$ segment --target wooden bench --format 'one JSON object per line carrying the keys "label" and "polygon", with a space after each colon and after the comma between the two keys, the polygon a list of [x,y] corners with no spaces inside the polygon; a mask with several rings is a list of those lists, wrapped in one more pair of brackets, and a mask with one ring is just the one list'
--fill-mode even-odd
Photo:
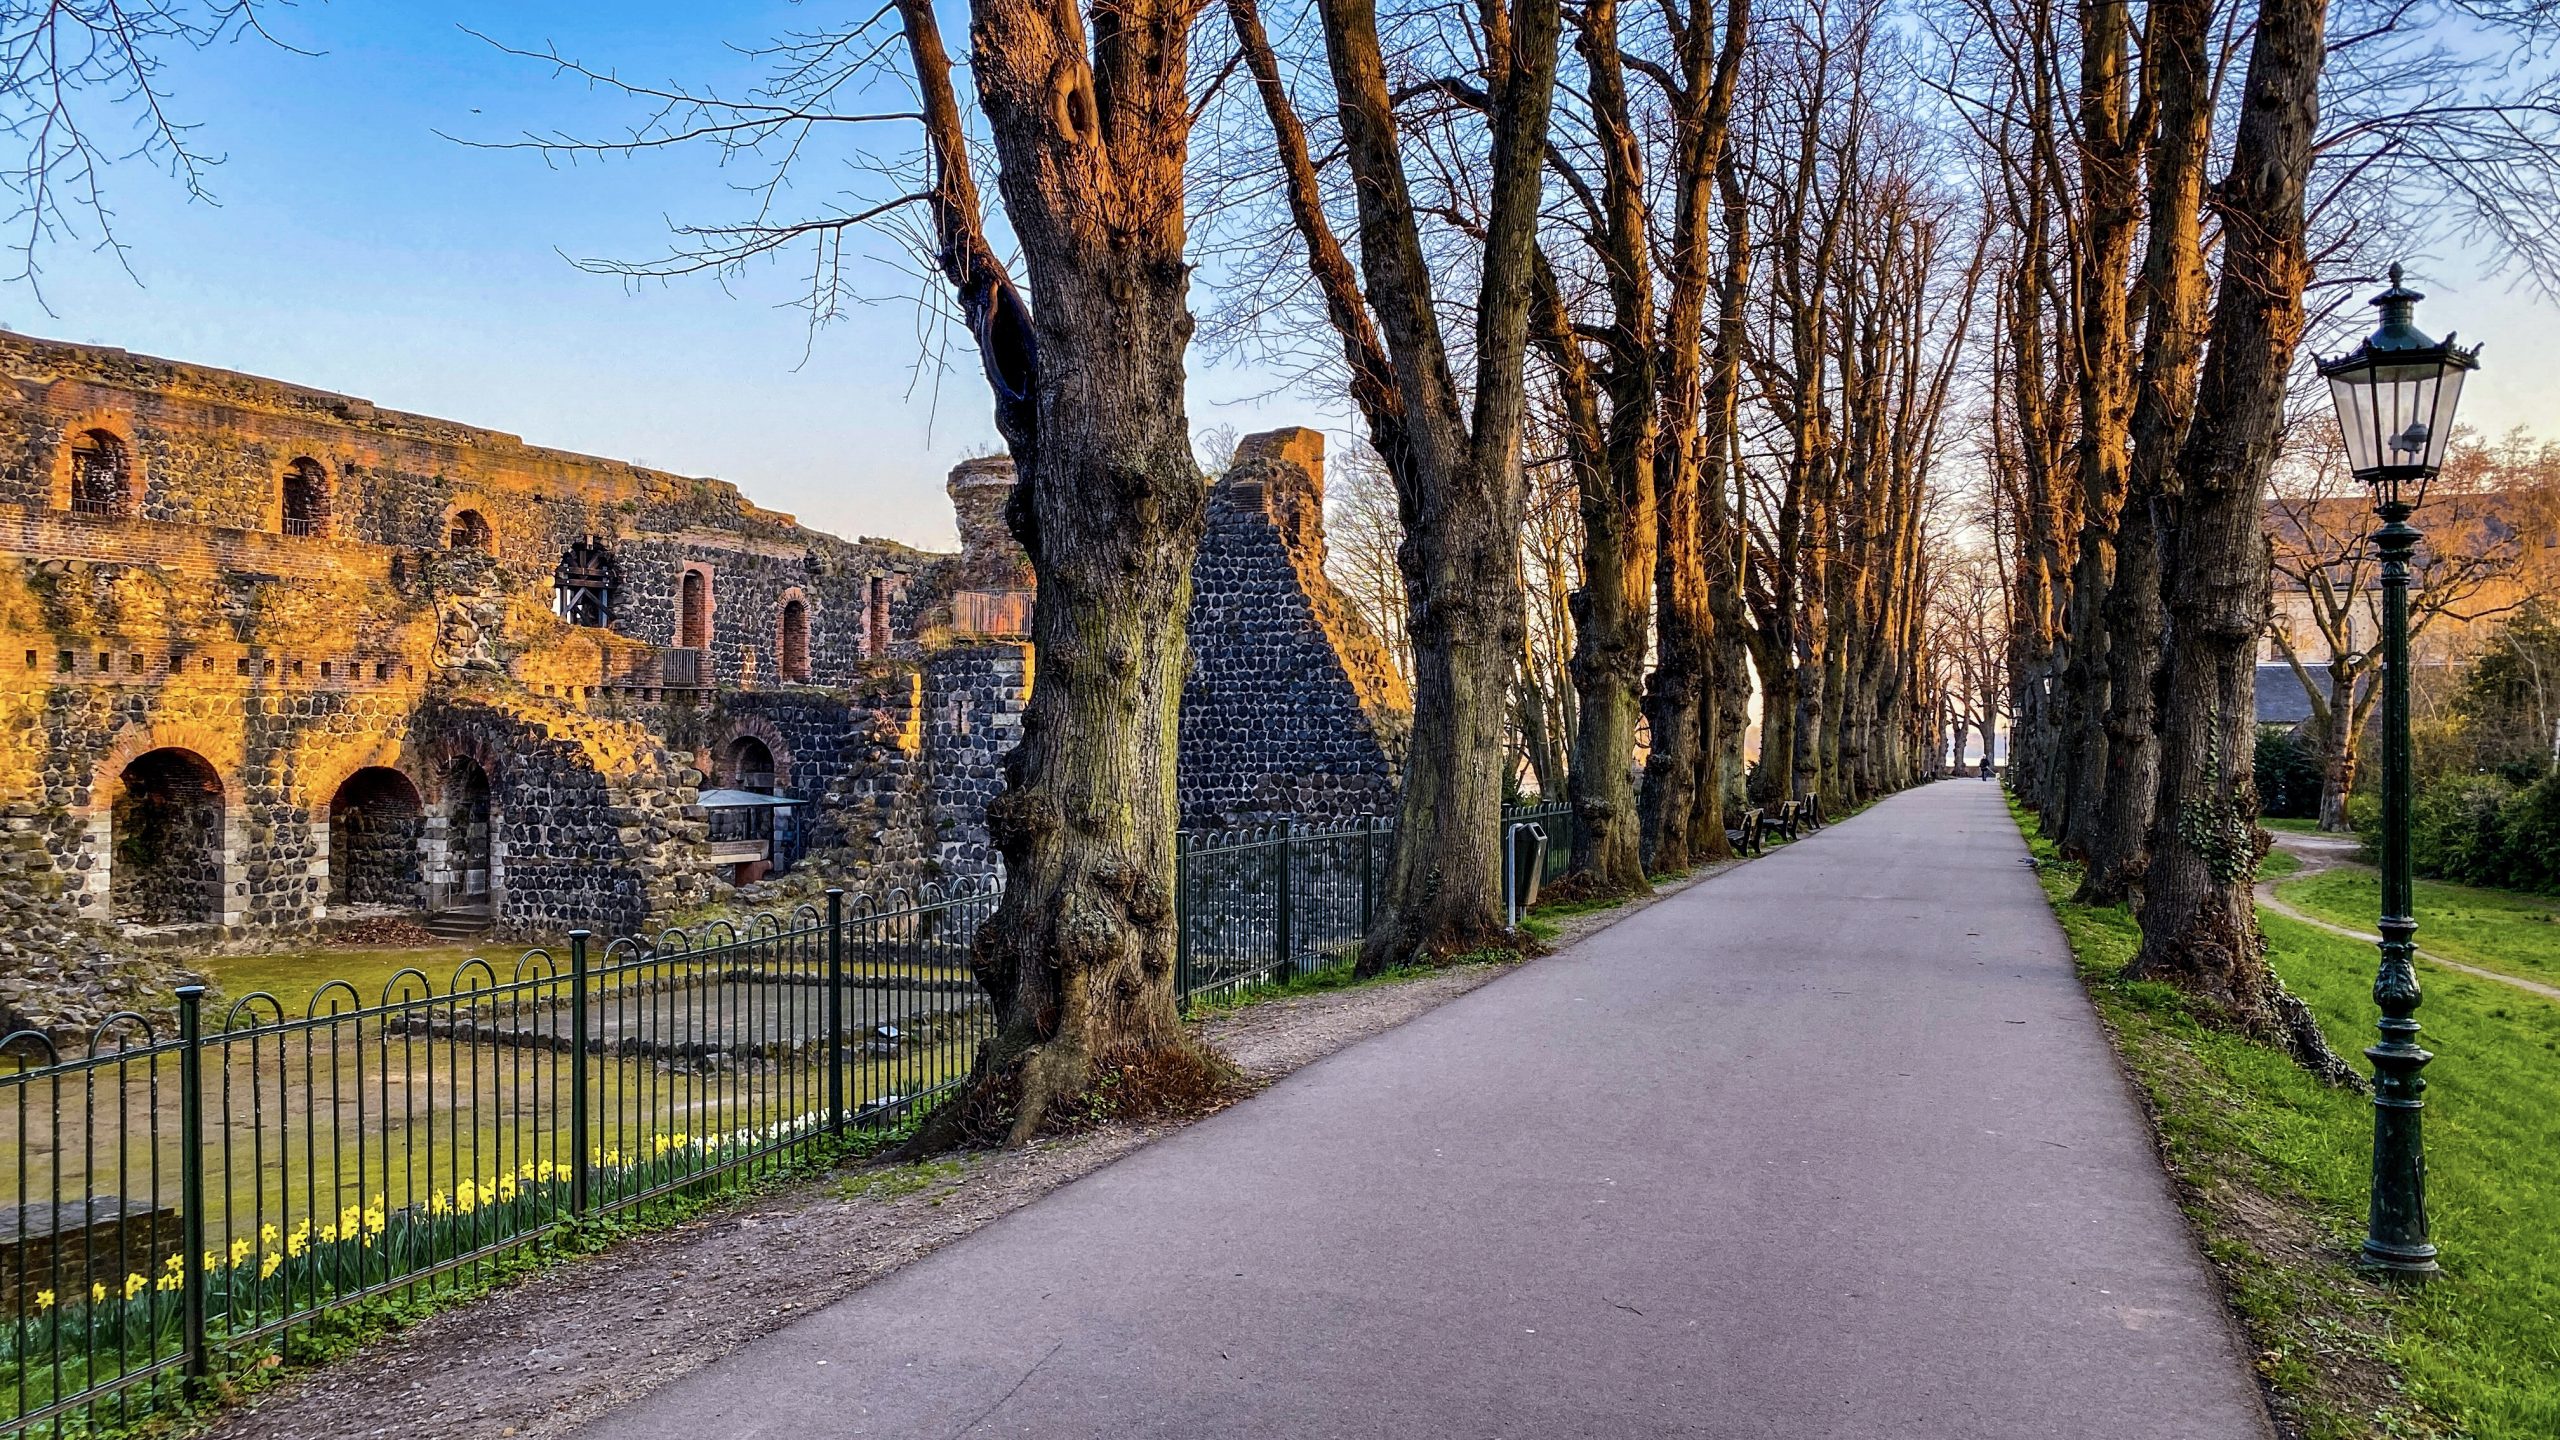
{"label": "wooden bench", "polygon": [[1798,838],[1802,811],[1801,802],[1790,799],[1779,802],[1770,815],[1767,825],[1769,830],[1791,841]]}
{"label": "wooden bench", "polygon": [[1739,828],[1727,828],[1726,835],[1736,854],[1762,854],[1764,839],[1764,811],[1757,807],[1746,809],[1742,814]]}

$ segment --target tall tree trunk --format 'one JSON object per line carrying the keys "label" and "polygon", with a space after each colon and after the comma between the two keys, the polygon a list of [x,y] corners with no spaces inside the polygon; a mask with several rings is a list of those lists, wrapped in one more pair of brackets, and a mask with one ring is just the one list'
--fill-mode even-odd
{"label": "tall tree trunk", "polygon": [[2265,610],[2269,571],[2262,531],[2262,495],[2278,444],[2287,379],[2303,325],[2302,295],[2309,275],[2304,210],[2323,58],[2324,0],[2261,0],[2229,175],[2214,196],[2224,227],[2224,267],[2193,421],[2179,459],[2183,490],[2164,538],[2164,572],[2178,577],[2166,600],[2172,636],[2165,653],[2159,806],[2140,916],[2143,941],[2127,975],[2172,983],[2239,1027],[2277,1039],[2332,1083],[2353,1083],[2355,1073],[2329,1050],[2310,1014],[2266,966],[2251,883],[2263,850],[2253,773],[2255,644]]}
{"label": "tall tree trunk", "polygon": [[902,0],[901,17],[924,103],[937,176],[934,209],[941,264],[972,325],[1019,476],[1008,517],[1037,572],[1032,631],[1040,676],[987,821],[1008,870],[1004,898],[980,932],[972,969],[994,1008],[995,1025],[956,1101],[938,1113],[925,1141],[1026,1140],[1110,1075],[1128,1096],[1189,1096],[1215,1081],[1215,1068],[1181,1026],[1175,1004],[1173,912],[1176,714],[1187,653],[1183,624],[1205,503],[1184,409],[1189,313],[1183,189],[1189,118],[1185,60],[1192,6],[1184,0],[1140,0],[1098,18],[1090,49],[1077,11],[1016,0],[973,0],[973,72],[999,165],[1000,187],[1031,295],[1029,316],[987,244],[942,40],[928,0]]}
{"label": "tall tree trunk", "polygon": [[2126,488],[2130,353],[2126,281],[2137,231],[2140,170],[2128,95],[2130,19],[2128,0],[2081,0],[2080,173],[2084,196],[2074,269],[2077,309],[2079,424],[2076,457],[2082,516],[2072,578],[2069,617],[2071,652],[2060,690],[2066,811],[2059,838],[2062,852],[2085,859],[2098,828],[2108,762],[2104,725],[2111,676],[2102,608],[2112,581],[2116,527]]}
{"label": "tall tree trunk", "polygon": [[[1710,45],[1703,5],[1693,9],[1678,41],[1681,83],[1672,187],[1676,196],[1666,275],[1668,284],[1656,367],[1662,392],[1661,429],[1656,448],[1655,668],[1647,680],[1645,711],[1650,739],[1641,795],[1642,842],[1649,869],[1675,873],[1730,853],[1714,788],[1718,722],[1714,694],[1717,639],[1713,587],[1737,583],[1712,549],[1724,536],[1723,488],[1732,393],[1708,377],[1705,347],[1707,301],[1718,290],[1708,262],[1708,231],[1726,158],[1730,112],[1748,27],[1750,0],[1727,0],[1719,48]],[[1717,375],[1739,362],[1734,351],[1718,351]]]}
{"label": "tall tree trunk", "polygon": [[[1591,0],[1577,13],[1578,45],[1587,69],[1589,110],[1602,160],[1602,228],[1588,239],[1605,273],[1610,306],[1599,374],[1592,374],[1553,278],[1541,261],[1539,287],[1547,323],[1532,327],[1556,365],[1575,467],[1583,540],[1583,582],[1571,598],[1577,643],[1571,667],[1582,702],[1582,721],[1571,781],[1576,820],[1572,881],[1585,893],[1614,896],[1646,888],[1644,838],[1633,773],[1657,554],[1656,452],[1660,439],[1653,271],[1643,168],[1620,49],[1617,0]],[[1595,402],[1604,395],[1609,405],[1604,421]]]}
{"label": "tall tree trunk", "polygon": [[1352,374],[1352,394],[1395,483],[1407,533],[1401,549],[1414,667],[1414,725],[1404,764],[1399,836],[1378,918],[1360,951],[1362,973],[1504,942],[1498,831],[1505,773],[1504,723],[1527,633],[1519,543],[1525,495],[1521,451],[1536,217],[1561,23],[1557,0],[1522,0],[1514,13],[1489,3],[1480,13],[1491,149],[1471,397],[1462,397],[1448,358],[1397,133],[1373,0],[1323,0],[1319,7],[1341,129],[1342,157],[1354,183],[1360,241],[1357,270],[1326,220],[1314,165],[1252,0],[1228,0],[1233,26],[1275,132],[1275,152],[1292,215]]}
{"label": "tall tree trunk", "polygon": [[2132,453],[2118,535],[2116,565],[2104,608],[2109,669],[2103,794],[2095,827],[2089,834],[2081,902],[2103,905],[2126,901],[2148,866],[2150,832],[2159,785],[2156,695],[2163,627],[2158,521],[2174,485],[2173,467],[2188,430],[2203,321],[2205,276],[2200,214],[2213,111],[2208,51],[2214,0],[2154,0],[2144,49],[2154,122],[2149,159],[2149,233],[2140,286],[2146,317],[2130,436]]}

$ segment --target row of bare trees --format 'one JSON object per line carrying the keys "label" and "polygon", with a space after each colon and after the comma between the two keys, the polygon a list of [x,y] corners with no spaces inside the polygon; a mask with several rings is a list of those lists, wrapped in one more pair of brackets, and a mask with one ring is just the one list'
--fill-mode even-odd
{"label": "row of bare trees", "polygon": [[[632,109],[604,139],[540,133],[485,144],[573,162],[707,148],[741,181],[739,214],[681,225],[660,257],[587,263],[630,281],[728,275],[793,253],[806,258],[812,316],[824,321],[903,272],[941,325],[932,346],[972,356],[1019,479],[1008,517],[1035,567],[1038,680],[988,822],[1009,882],[974,960],[999,1030],[927,1143],[1030,1136],[1103,1093],[1133,1105],[1172,1103],[1222,1082],[1178,1022],[1172,992],[1176,712],[1188,654],[1181,623],[1205,506],[1185,383],[1197,353],[1249,349],[1358,415],[1377,471],[1353,556],[1416,698],[1393,864],[1359,963],[1366,971],[1507,944],[1494,834],[1523,764],[1579,814],[1572,882],[1608,894],[1725,853],[1728,816],[1756,800],[1860,802],[1935,771],[1950,710],[1929,616],[1933,467],[1997,228],[1952,172],[1908,27],[1884,0],[1485,0],[1459,7],[1320,0],[1271,24],[1254,0],[1104,0],[1089,7],[969,0],[966,57],[953,57],[934,0],[896,0],[751,51],[764,73],[738,90],[634,79],[551,49],[502,48]],[[913,264],[865,251],[884,232]],[[1756,696],[1760,764],[1744,764]],[[210,7],[236,27],[248,5]]]}
{"label": "row of bare trees", "polygon": [[[1099,1089],[1144,1105],[1218,1083],[1175,1020],[1171,983],[1173,760],[1187,576],[1202,524],[1202,487],[1183,405],[1195,305],[1206,312],[1211,352],[1249,351],[1315,392],[1347,397],[1367,436],[1345,564],[1414,681],[1398,841],[1363,970],[1507,945],[1494,834],[1525,757],[1544,793],[1569,795],[1580,821],[1571,882],[1607,894],[1727,852],[1727,817],[1755,798],[1858,802],[1934,772],[1947,709],[1926,611],[1933,458],[1991,234],[1915,113],[1916,70],[1885,5],[1675,0],[1629,9],[1612,0],[1491,0],[1456,8],[1320,0],[1275,30],[1255,0],[1113,0],[1090,10],[972,0],[968,66],[952,63],[930,0],[899,0],[867,23],[780,39],[749,94],[644,85],[546,50],[529,56],[645,108],[608,141],[529,136],[519,144],[574,159],[698,145],[769,166],[747,219],[682,228],[665,257],[600,267],[635,278],[725,272],[795,248],[817,257],[810,303],[824,316],[857,291],[847,237],[886,224],[930,264],[929,299],[973,348],[1021,480],[1010,516],[1036,567],[1038,682],[990,824],[1010,881],[976,961],[1001,1027],[933,1141],[1032,1134]],[[810,217],[781,211],[793,167],[836,131],[862,137],[856,192]],[[1763,731],[1756,777],[1743,764],[1754,691]],[[911,154],[868,138],[895,129],[916,136]]]}
{"label": "row of bare trees", "polygon": [[[1937,20],[1996,225],[1997,316],[1983,452],[2006,583],[2013,782],[2046,833],[2087,866],[2082,900],[2135,903],[2144,939],[2133,973],[2171,981],[2336,1078],[2349,1074],[2265,965],[2249,887],[2262,851],[2253,778],[2256,652],[2269,617],[2270,477],[2315,437],[2289,384],[2305,367],[2307,332],[2343,336],[2383,254],[2463,227],[2547,254],[2546,228],[2522,210],[2550,186],[2554,112],[2547,84],[2470,62],[2428,37],[2444,9],[2360,0],[2086,0],[2066,13],[2035,0],[1965,0]],[[2503,9],[2475,23],[2537,36],[2541,13]],[[2474,165],[2502,170],[2514,188],[2468,186],[2446,178]]]}

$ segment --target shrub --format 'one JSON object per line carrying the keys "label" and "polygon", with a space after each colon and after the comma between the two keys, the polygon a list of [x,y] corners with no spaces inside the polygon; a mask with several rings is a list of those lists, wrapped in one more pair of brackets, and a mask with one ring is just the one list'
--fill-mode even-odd
{"label": "shrub", "polygon": [[2412,814],[2411,853],[2414,868],[2421,874],[2468,883],[2499,885],[2505,872],[2502,812],[2515,792],[2505,781],[2490,776],[2450,776],[2418,793]]}
{"label": "shrub", "polygon": [[2560,893],[2560,772],[2552,772],[2512,795],[2499,813],[2498,879],[2492,882],[2510,888],[2546,893]]}
{"label": "shrub", "polygon": [[2322,762],[2314,747],[2291,727],[2264,724],[2258,728],[2253,761],[2261,815],[2272,818],[2317,818],[2324,780]]}
{"label": "shrub", "polygon": [[2380,800],[2378,794],[2356,791],[2348,796],[2345,807],[2348,826],[2361,842],[2362,858],[2368,863],[2378,863]]}

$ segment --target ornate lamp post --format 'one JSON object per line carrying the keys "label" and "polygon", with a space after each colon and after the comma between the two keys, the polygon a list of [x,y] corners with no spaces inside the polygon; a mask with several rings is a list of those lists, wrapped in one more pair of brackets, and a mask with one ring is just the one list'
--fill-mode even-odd
{"label": "ornate lamp post", "polygon": [[2327,381],[2352,470],[2371,489],[2381,526],[2374,535],[2382,567],[2383,725],[2380,962],[2374,989],[2381,1040],[2364,1052],[2374,1064],[2375,1127],[2368,1232],[2361,1251],[2365,1264],[2392,1276],[2420,1279],[2436,1271],[2436,1247],[2429,1241],[2421,1122],[2424,1066],[2433,1057],[2416,1043],[2420,992],[2413,966],[2415,923],[2412,912],[2408,602],[2410,559],[2421,533],[2407,523],[2444,458],[2464,377],[2477,366],[2477,349],[2432,340],[2413,325],[2414,304],[2423,296],[2402,285],[2402,268],[2391,266],[2391,287],[2373,300],[2382,323],[2355,351],[2318,366]]}

